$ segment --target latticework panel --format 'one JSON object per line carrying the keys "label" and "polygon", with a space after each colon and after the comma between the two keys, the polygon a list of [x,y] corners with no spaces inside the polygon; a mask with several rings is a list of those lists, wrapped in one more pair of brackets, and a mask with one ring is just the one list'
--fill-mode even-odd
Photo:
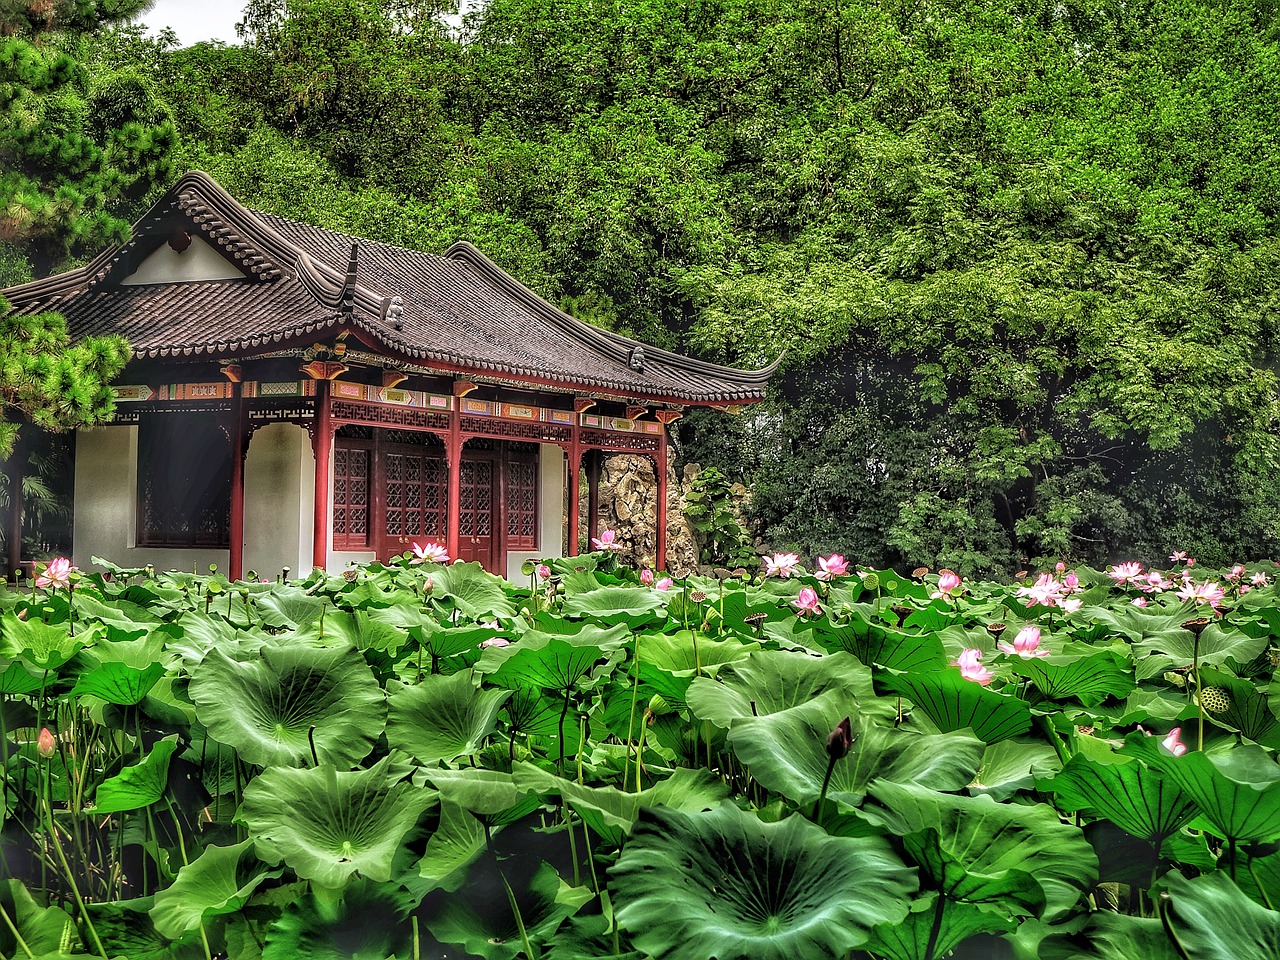
{"label": "latticework panel", "polygon": [[659,450],[659,439],[653,435],[635,435],[593,430],[581,430],[580,440],[583,447],[623,452],[653,453]]}
{"label": "latticework panel", "polygon": [[385,482],[385,514],[386,534],[395,537],[444,537],[445,532],[447,486],[445,464],[441,458],[410,451],[388,452],[384,458]]}
{"label": "latticework panel", "polygon": [[343,444],[343,438],[338,438],[334,451],[333,520],[333,545],[335,549],[360,549],[368,546],[370,526],[370,488],[372,451],[366,446]]}
{"label": "latticework panel", "polygon": [[369,424],[407,427],[413,429],[447,431],[449,427],[449,414],[406,407],[400,407],[346,400],[332,400],[330,409],[332,417],[339,420],[360,422]]}
{"label": "latticework panel", "polygon": [[493,462],[488,460],[463,460],[460,496],[459,531],[462,536],[492,537],[493,499]]}
{"label": "latticework panel", "polygon": [[536,463],[522,460],[508,460],[506,466],[506,497],[505,501],[507,544],[509,549],[537,549],[537,524],[538,504],[537,487],[538,473]]}
{"label": "latticework panel", "polygon": [[546,442],[569,443],[572,437],[572,431],[569,427],[537,422],[521,422],[475,417],[462,417],[460,427],[463,434],[501,438],[512,438],[538,442]]}

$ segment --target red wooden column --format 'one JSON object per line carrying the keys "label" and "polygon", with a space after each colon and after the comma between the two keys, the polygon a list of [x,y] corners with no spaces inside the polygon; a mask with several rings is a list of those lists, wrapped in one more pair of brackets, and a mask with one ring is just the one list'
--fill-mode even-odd
{"label": "red wooden column", "polygon": [[8,551],[7,564],[8,575],[12,579],[21,569],[21,552],[22,548],[24,499],[22,493],[25,476],[25,463],[26,453],[21,434],[15,440],[11,454],[7,462],[7,471],[10,494],[10,510],[6,534]]}
{"label": "red wooden column", "polygon": [[571,430],[571,440],[566,450],[567,460],[568,533],[566,548],[566,556],[579,556],[579,530],[581,523],[580,490],[580,475],[583,453],[583,449],[580,436],[581,415],[595,405],[596,401],[589,397],[575,397],[574,404],[575,415]]}
{"label": "red wooden column", "polygon": [[659,410],[654,415],[663,426],[659,436],[659,447],[656,467],[657,481],[656,553],[655,565],[658,570],[665,570],[667,562],[666,551],[666,542],[668,515],[668,446],[667,427],[682,415],[680,411],[670,410]]}
{"label": "red wooden column", "polygon": [[316,383],[316,403],[312,434],[312,441],[315,458],[313,524],[313,567],[327,568],[331,459],[333,432],[330,403],[330,380],[320,378]]}
{"label": "red wooden column", "polygon": [[454,408],[451,413],[449,432],[446,442],[447,482],[446,550],[451,560],[458,560],[460,552],[460,534],[462,453],[464,444],[461,434],[461,402],[466,393],[459,393],[459,385],[455,384]]}
{"label": "red wooden column", "polygon": [[231,364],[223,367],[222,372],[233,382],[232,419],[229,441],[231,461],[231,490],[228,577],[233,582],[243,578],[244,528],[244,466],[246,450],[245,439],[246,435],[245,410],[242,394],[241,369],[238,365]]}

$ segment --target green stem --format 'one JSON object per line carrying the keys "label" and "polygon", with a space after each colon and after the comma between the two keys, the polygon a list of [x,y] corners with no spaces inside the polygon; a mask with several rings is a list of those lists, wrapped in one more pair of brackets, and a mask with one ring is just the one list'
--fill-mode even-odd
{"label": "green stem", "polygon": [[946,897],[940,892],[938,893],[935,911],[923,960],[935,960],[935,951],[940,934],[945,908]]}
{"label": "green stem", "polygon": [[821,808],[828,790],[829,784],[837,759],[834,755],[830,757],[818,800],[815,803],[810,819],[817,822]]}
{"label": "green stem", "polygon": [[1201,684],[1198,660],[1199,641],[1200,639],[1198,631],[1193,637],[1193,671],[1195,675],[1196,691],[1196,697],[1198,709],[1198,749],[1203,753],[1204,745],[1204,709],[1200,698]]}
{"label": "green stem", "polygon": [[0,905],[0,915],[13,936],[18,946],[25,954],[29,960],[34,960],[34,954],[18,931],[13,921],[2,905]]}
{"label": "green stem", "polygon": [[1248,868],[1250,874],[1258,888],[1267,909],[1271,910],[1275,909],[1266,891],[1258,878],[1254,867],[1253,858],[1249,857]]}
{"label": "green stem", "polygon": [[1161,898],[1158,902],[1157,911],[1166,935],[1177,953],[1182,960],[1193,960],[1190,955],[1179,939],[1169,917],[1169,900]]}
{"label": "green stem", "polygon": [[105,960],[110,960],[97,933],[79,890],[75,877],[68,863],[54,822],[50,792],[45,798],[48,831],[53,841],[55,851],[76,903],[82,919],[100,956]]}
{"label": "green stem", "polygon": [[[636,712],[639,677],[639,634],[637,633],[634,641],[633,660],[634,678],[629,721],[627,730],[629,744],[631,734],[633,730]],[[632,753],[628,750],[624,759],[624,772],[622,780],[624,791],[628,779],[629,765]],[[639,765],[639,756],[637,752],[637,765]]]}

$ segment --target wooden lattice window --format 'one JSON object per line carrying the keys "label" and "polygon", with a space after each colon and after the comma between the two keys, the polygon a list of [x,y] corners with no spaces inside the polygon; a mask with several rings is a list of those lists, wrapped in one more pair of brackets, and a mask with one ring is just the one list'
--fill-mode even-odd
{"label": "wooden lattice window", "polygon": [[505,505],[507,530],[506,535],[507,548],[513,550],[536,550],[538,546],[538,467],[536,461],[523,458],[508,460],[506,464]]}
{"label": "wooden lattice window", "polygon": [[443,539],[446,535],[447,475],[443,459],[422,449],[400,449],[384,453],[382,460],[385,472],[385,526],[387,535],[394,537],[427,537]]}
{"label": "wooden lattice window", "polygon": [[371,484],[373,453],[372,443],[368,441],[339,437],[335,439],[334,456],[333,507],[333,548],[337,550],[363,549],[369,546],[371,506]]}
{"label": "wooden lattice window", "polygon": [[137,545],[147,547],[202,548],[229,548],[230,535],[231,451],[227,430],[217,415],[173,413],[141,416],[139,423]]}

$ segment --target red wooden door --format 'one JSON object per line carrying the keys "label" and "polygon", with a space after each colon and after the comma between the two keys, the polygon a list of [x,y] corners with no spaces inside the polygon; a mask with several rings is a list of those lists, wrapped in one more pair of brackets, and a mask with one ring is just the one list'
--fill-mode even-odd
{"label": "red wooden door", "polygon": [[411,549],[414,543],[436,542],[443,545],[446,541],[447,489],[447,470],[445,461],[437,452],[419,447],[387,444],[382,450],[383,500],[383,520],[375,549],[379,558],[384,560]]}
{"label": "red wooden door", "polygon": [[495,492],[497,474],[495,461],[489,457],[464,456],[461,471],[461,497],[459,517],[459,559],[466,561],[478,561],[486,570],[496,570],[497,539],[494,518],[497,498]]}

